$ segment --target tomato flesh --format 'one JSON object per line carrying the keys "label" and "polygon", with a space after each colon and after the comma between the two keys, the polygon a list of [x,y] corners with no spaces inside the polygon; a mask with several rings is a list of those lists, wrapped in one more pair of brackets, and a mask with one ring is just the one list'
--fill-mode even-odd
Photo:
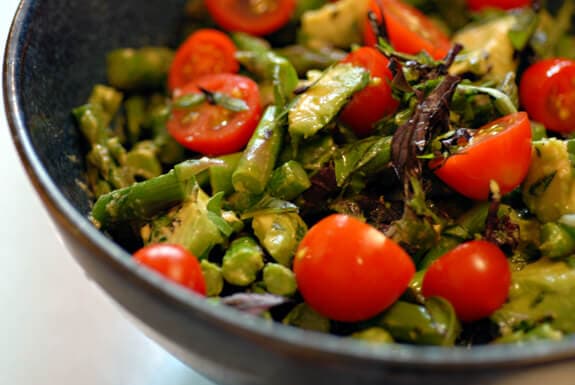
{"label": "tomato flesh", "polygon": [[152,244],[141,249],[134,253],[134,258],[140,263],[154,270],[165,277],[201,295],[206,295],[206,286],[204,277],[198,259],[180,245],[168,244]]}
{"label": "tomato flesh", "polygon": [[467,0],[468,8],[474,11],[479,11],[483,9],[490,8],[496,8],[506,10],[517,8],[525,7],[531,5],[531,0]]}
{"label": "tomato flesh", "polygon": [[372,47],[361,47],[348,55],[343,62],[352,64],[363,67],[370,72],[372,79],[377,79],[377,84],[370,84],[364,89],[354,95],[352,99],[346,106],[340,114],[340,118],[343,123],[351,127],[356,134],[361,137],[367,136],[374,132],[374,124],[383,118],[390,115],[395,112],[400,102],[393,98],[392,91],[390,83],[393,78],[392,72],[388,69],[389,60],[376,49]]}
{"label": "tomato flesh", "polygon": [[475,321],[489,316],[503,305],[508,297],[511,281],[511,272],[509,264],[503,252],[494,244],[481,240],[466,242],[448,252],[431,264],[424,276],[422,286],[422,292],[425,297],[437,296],[445,298],[452,304],[458,317],[463,321]]}
{"label": "tomato flesh", "polygon": [[529,114],[531,118],[545,125],[548,130],[564,134],[575,132],[575,61],[556,58],[539,61],[528,68],[523,74],[519,87],[521,103]]}
{"label": "tomato flesh", "polygon": [[430,168],[434,170],[435,174],[453,189],[466,197],[477,200],[487,200],[490,193],[491,181],[495,181],[498,185],[501,194],[507,194],[519,186],[526,176],[531,162],[532,150],[532,133],[528,115],[524,112],[519,112],[498,119],[478,129],[469,143],[456,153],[445,159],[436,159],[430,163]]}
{"label": "tomato flesh", "polygon": [[[379,23],[384,19],[391,44],[397,51],[409,54],[417,54],[424,50],[436,60],[444,59],[451,47],[450,38],[426,16],[415,8],[398,0],[371,0],[369,8],[375,15]],[[377,42],[377,38],[370,25],[369,18],[364,22],[364,43],[369,46],[374,46]]]}
{"label": "tomato flesh", "polygon": [[190,109],[174,109],[171,117],[167,124],[168,131],[180,144],[189,149],[205,155],[223,155],[241,150],[247,143],[251,137],[260,119],[262,110],[258,86],[254,81],[244,76],[232,74],[216,74],[202,77],[180,89],[174,96],[176,98],[193,93],[201,93],[200,88],[213,92],[221,92],[231,97],[244,100],[249,108],[245,111],[233,112],[223,107],[206,102]]}
{"label": "tomato flesh", "polygon": [[300,292],[308,305],[330,319],[347,322],[361,321],[373,317],[394,303],[405,290],[414,274],[415,268],[411,258],[400,246],[373,227],[350,216],[335,214],[323,219],[310,229],[298,247],[293,267]]}
{"label": "tomato flesh", "polygon": [[221,27],[227,30],[232,31],[243,32],[258,36],[266,35],[276,31],[288,23],[296,7],[296,0],[260,0],[256,1],[238,0],[205,0],[205,4],[210,14],[216,23]]}
{"label": "tomato flesh", "polygon": [[222,32],[211,29],[202,29],[193,33],[177,50],[168,75],[168,85],[171,90],[184,86],[193,80],[206,75],[221,73],[236,73],[239,69],[239,63],[235,57],[236,49],[234,44],[230,38]]}

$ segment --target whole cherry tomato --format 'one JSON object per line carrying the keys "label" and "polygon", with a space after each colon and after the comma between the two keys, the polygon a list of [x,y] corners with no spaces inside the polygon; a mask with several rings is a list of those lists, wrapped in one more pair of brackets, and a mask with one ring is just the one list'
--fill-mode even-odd
{"label": "whole cherry tomato", "polygon": [[170,280],[179,284],[201,295],[206,295],[206,286],[204,277],[198,259],[180,245],[168,244],[161,244],[153,244],[143,248],[134,253],[134,258],[140,263],[154,270]]}
{"label": "whole cherry tomato", "polygon": [[474,11],[479,11],[486,8],[497,8],[505,10],[524,7],[529,6],[532,2],[532,0],[467,0],[467,4],[469,8]]}
{"label": "whole cherry tomato", "polygon": [[206,75],[220,73],[236,73],[239,69],[239,62],[235,59],[236,48],[231,39],[225,33],[211,29],[202,29],[191,34],[177,50],[168,75],[168,85],[171,90],[185,86],[191,81]]}
{"label": "whole cherry tomato", "polygon": [[430,163],[430,168],[434,170],[435,174],[453,189],[463,195],[476,200],[488,200],[491,180],[497,182],[501,194],[509,193],[521,184],[528,172],[532,154],[532,133],[528,115],[524,112],[518,112],[498,119],[482,127],[475,132],[467,145],[445,159],[436,159]]}
{"label": "whole cherry tomato", "polygon": [[296,7],[296,0],[278,0],[256,1],[234,0],[205,0],[206,6],[210,14],[217,24],[224,29],[232,31],[245,32],[256,36],[266,35],[276,31],[288,23]]}
{"label": "whole cherry tomato", "polygon": [[[450,50],[451,46],[449,37],[425,15],[414,7],[399,0],[371,0],[369,8],[375,15],[380,23],[384,18],[391,45],[398,51],[409,54],[416,54],[422,51],[425,51],[437,60],[444,58]],[[377,40],[375,34],[372,29],[368,18],[364,23],[364,43],[369,46],[376,44]]]}
{"label": "whole cherry tomato", "polygon": [[223,155],[241,150],[247,143],[251,137],[260,119],[262,110],[258,85],[252,80],[244,76],[232,74],[216,74],[202,77],[173,93],[176,99],[189,94],[202,94],[206,90],[213,93],[218,92],[237,99],[241,99],[247,104],[247,110],[241,111],[233,111],[219,105],[206,101],[198,106],[190,108],[174,108],[170,119],[167,124],[168,131],[178,142],[188,149],[207,155]]}
{"label": "whole cherry tomato", "polygon": [[482,239],[465,243],[448,252],[431,264],[424,276],[422,286],[422,292],[425,297],[438,296],[448,300],[453,306],[458,317],[464,322],[475,321],[489,316],[503,305],[508,296],[511,280],[511,272],[509,264],[503,252],[495,245]]}
{"label": "whole cherry tomato", "polygon": [[416,269],[410,257],[400,246],[373,227],[351,216],[336,214],[325,218],[312,227],[301,242],[297,250],[293,268],[299,289],[306,303],[321,314],[333,320],[349,322],[365,320],[378,314],[395,302],[406,289]]}
{"label": "whole cherry tomato", "polygon": [[550,130],[564,134],[569,134],[575,132],[575,61],[567,59],[556,58],[539,61],[529,67],[522,76],[519,89],[521,103],[532,119],[544,124]]}
{"label": "whole cherry tomato", "polygon": [[340,114],[341,121],[351,127],[356,134],[361,137],[369,135],[373,132],[374,124],[383,118],[395,112],[400,102],[392,97],[392,91],[390,83],[393,77],[391,72],[388,68],[389,60],[375,48],[371,47],[361,47],[349,54],[343,61],[344,62],[360,66],[368,70],[371,74],[372,79],[377,79],[377,83],[369,85],[358,93],[356,93]]}

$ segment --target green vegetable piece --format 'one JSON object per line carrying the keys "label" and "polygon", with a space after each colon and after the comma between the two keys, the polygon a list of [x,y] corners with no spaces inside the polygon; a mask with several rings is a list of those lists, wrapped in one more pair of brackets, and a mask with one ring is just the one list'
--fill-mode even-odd
{"label": "green vegetable piece", "polygon": [[152,89],[164,89],[166,79],[173,57],[173,51],[167,48],[161,47],[145,47],[138,49],[125,48],[115,50],[110,52],[107,57],[107,70],[108,82],[114,87],[128,91],[138,91]]}
{"label": "green vegetable piece", "polygon": [[538,261],[527,265],[523,269],[512,274],[512,282],[508,302],[492,315],[491,319],[499,325],[502,336],[504,337],[528,326],[533,327],[542,323],[547,323],[555,330],[565,333],[575,333],[575,270],[573,266],[562,260],[551,260],[547,258],[543,258]]}
{"label": "green vegetable piece", "polygon": [[190,160],[176,165],[172,171],[154,178],[134,184],[124,188],[116,190],[104,195],[100,196],[94,205],[91,214],[92,219],[97,226],[104,229],[122,222],[135,222],[151,219],[162,212],[182,202],[187,195],[188,184],[200,173],[213,165],[221,165],[220,161],[204,158],[197,160]]}
{"label": "green vegetable piece", "polygon": [[372,175],[382,170],[389,165],[391,158],[391,145],[392,137],[370,137],[353,143],[340,150],[335,157],[334,161],[337,185],[340,187],[347,183],[354,174],[359,173],[366,175]]}
{"label": "green vegetable piece", "polygon": [[341,0],[336,2],[329,2],[319,9],[315,9],[304,12],[301,18],[301,34],[306,41],[308,45],[327,46],[334,46],[346,49],[354,44],[360,44],[362,40],[362,24],[368,11],[369,4],[368,0]]}
{"label": "green vegetable piece", "polygon": [[162,167],[156,155],[157,147],[150,141],[142,141],[137,143],[135,147],[126,154],[126,165],[134,176],[144,179],[150,179],[159,176],[162,172]]}
{"label": "green vegetable piece", "polygon": [[575,181],[573,177],[573,168],[567,142],[556,138],[548,138],[534,143],[534,151],[529,171],[523,183],[522,194],[523,200],[531,212],[543,223],[557,221],[561,216],[575,212]]}
{"label": "green vegetable piece", "polygon": [[264,266],[264,257],[263,252],[260,247],[254,239],[250,237],[243,237],[233,241],[227,250],[223,258],[222,271],[223,276],[226,281],[233,285],[242,286],[248,286],[255,282],[257,275]]}
{"label": "green vegetable piece", "polygon": [[242,156],[242,153],[234,153],[218,157],[218,159],[222,161],[222,165],[214,166],[210,167],[209,172],[209,180],[212,192],[212,193],[223,192],[226,196],[234,192],[234,188],[232,182],[232,174],[236,169]]}
{"label": "green vegetable piece", "polygon": [[319,80],[310,87],[307,91],[300,95],[289,112],[289,132],[293,138],[309,138],[316,134],[334,118],[354,94],[368,85],[370,77],[369,72],[362,68],[347,64],[337,64],[325,71]]}
{"label": "green vegetable piece", "polygon": [[106,127],[108,127],[114,117],[120,109],[123,98],[123,94],[117,90],[111,87],[103,85],[95,85],[87,103],[92,106],[98,106],[101,110],[102,114],[101,116],[102,120],[101,124]]}
{"label": "green vegetable piece", "polygon": [[125,101],[124,106],[126,114],[126,124],[127,136],[129,143],[135,144],[141,136],[141,131],[146,119],[146,100],[140,96],[132,96]]}
{"label": "green vegetable piece", "polygon": [[181,162],[185,159],[185,152],[183,147],[168,133],[166,125],[171,113],[171,108],[168,99],[162,96],[157,95],[151,98],[147,113],[146,125],[150,127],[153,134],[153,140],[158,149],[158,157],[163,164],[168,165],[172,165]]}
{"label": "green vegetable piece", "polygon": [[204,259],[201,262],[201,267],[203,275],[205,280],[206,286],[206,297],[215,297],[219,296],[223,289],[224,283],[221,267],[216,264]]}
{"label": "green vegetable piece", "polygon": [[276,53],[286,58],[293,65],[299,76],[303,77],[311,70],[324,70],[330,66],[342,61],[346,55],[345,51],[328,46],[313,47],[309,47],[302,45],[291,45],[275,50]]}
{"label": "green vegetable piece", "polygon": [[207,207],[210,201],[210,197],[206,194],[194,183],[191,191],[187,194],[184,202],[164,216],[156,219],[142,227],[141,235],[145,245],[149,244],[165,242],[173,244],[179,244],[188,250],[200,259],[206,258],[215,245],[223,245],[227,240],[227,236],[221,232],[219,225],[213,221]]}
{"label": "green vegetable piece", "polygon": [[566,226],[559,223],[550,222],[545,224],[541,227],[541,243],[540,248],[542,255],[551,258],[562,258],[567,257],[575,253],[575,240],[572,234],[566,227]]}
{"label": "green vegetable piece", "polygon": [[515,332],[497,338],[494,342],[499,344],[508,343],[521,343],[541,340],[558,341],[563,339],[564,335],[562,332],[555,329],[548,324],[545,323],[526,330],[521,329]]}
{"label": "green vegetable piece", "polygon": [[397,302],[382,315],[378,323],[392,335],[395,340],[405,342],[416,344],[450,346],[454,345],[457,336],[461,327],[452,306],[446,300],[439,298],[430,298],[426,301],[425,306],[413,304],[401,301]]}
{"label": "green vegetable piece", "polygon": [[297,87],[299,82],[298,73],[291,63],[285,58],[272,51],[268,43],[258,38],[252,37],[248,35],[239,33],[240,34],[234,34],[233,38],[239,51],[236,53],[236,57],[241,64],[250,72],[257,76],[261,82],[272,85],[274,93],[276,106],[281,109],[293,98],[293,92]]}
{"label": "green vegetable piece", "polygon": [[265,53],[270,51],[272,47],[268,41],[264,39],[256,37],[246,33],[236,32],[232,33],[231,37],[238,51],[245,51],[259,53]]}
{"label": "green vegetable piece", "polygon": [[351,335],[352,338],[375,344],[387,344],[394,343],[394,340],[391,334],[386,330],[380,327],[371,327],[366,329],[356,332]]}
{"label": "green vegetable piece", "polygon": [[308,189],[312,185],[306,172],[298,162],[291,160],[282,165],[273,172],[268,185],[268,190],[269,194],[280,199],[287,200],[292,200]]}
{"label": "green vegetable piece", "polygon": [[280,162],[284,163],[290,160],[295,160],[302,165],[305,170],[311,173],[320,170],[325,163],[330,160],[337,149],[334,139],[331,135],[326,135],[320,136],[318,135],[303,143],[296,150],[291,146],[285,146],[280,156]]}
{"label": "green vegetable piece", "polygon": [[331,327],[330,320],[318,313],[303,302],[294,307],[282,321],[283,324],[296,327],[307,330],[328,333]]}
{"label": "green vegetable piece", "polygon": [[292,259],[299,243],[307,231],[307,225],[297,213],[284,213],[280,214],[266,214],[258,215],[253,218],[252,225],[255,234],[261,244],[272,257],[277,262],[287,267],[291,266]]}
{"label": "green vegetable piece", "polygon": [[265,112],[260,122],[248,144],[235,170],[232,175],[232,183],[236,191],[241,192],[247,192],[253,194],[261,194],[265,189],[273,171],[280,149],[283,136],[284,124],[283,120],[277,118],[277,109],[271,105]]}
{"label": "green vegetable piece", "polygon": [[292,270],[282,265],[274,263],[267,263],[263,270],[263,281],[268,292],[272,294],[284,296],[290,296],[296,293],[297,287],[295,276]]}
{"label": "green vegetable piece", "polygon": [[531,121],[532,135],[532,140],[535,141],[539,141],[544,139],[547,138],[547,134],[546,127],[542,124],[535,122]]}

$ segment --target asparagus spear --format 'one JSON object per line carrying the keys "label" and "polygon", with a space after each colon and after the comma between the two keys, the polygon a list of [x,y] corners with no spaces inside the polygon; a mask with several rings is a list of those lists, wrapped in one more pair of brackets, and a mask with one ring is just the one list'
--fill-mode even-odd
{"label": "asparagus spear", "polygon": [[117,223],[126,222],[134,222],[151,219],[161,212],[182,202],[186,196],[188,183],[199,174],[213,165],[222,165],[221,161],[205,158],[195,160],[189,160],[176,165],[174,169],[163,175],[122,188],[99,197],[92,210],[91,217],[98,226],[105,229]]}
{"label": "asparagus spear", "polygon": [[273,171],[279,153],[284,132],[284,120],[277,117],[277,108],[271,105],[265,112],[260,122],[248,144],[242,156],[236,169],[232,175],[232,182],[236,191],[241,192],[248,192],[254,194],[261,194],[265,189]]}

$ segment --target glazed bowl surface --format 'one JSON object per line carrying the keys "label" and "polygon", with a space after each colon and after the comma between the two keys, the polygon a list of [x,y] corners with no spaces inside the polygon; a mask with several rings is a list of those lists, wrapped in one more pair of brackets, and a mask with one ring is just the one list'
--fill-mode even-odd
{"label": "glazed bowl surface", "polygon": [[572,384],[575,377],[575,337],[569,337],[559,342],[460,348],[417,347],[401,345],[375,346],[337,337],[309,332],[269,322],[209,303],[162,279],[133,262],[129,254],[92,226],[87,217],[90,207],[89,197],[82,187],[84,148],[70,111],[88,97],[93,84],[105,81],[105,54],[117,47],[155,45],[174,45],[178,38],[184,2],[159,0],[136,1],[86,0],[79,2],[64,0],[23,0],[19,7],[12,26],[4,57],[3,88],[6,111],[14,142],[29,176],[71,253],[91,278],[130,315],[141,328],[173,354],[196,370],[218,383],[232,385],[333,384],[447,385],[464,384],[540,384],[550,380],[555,384]]}

